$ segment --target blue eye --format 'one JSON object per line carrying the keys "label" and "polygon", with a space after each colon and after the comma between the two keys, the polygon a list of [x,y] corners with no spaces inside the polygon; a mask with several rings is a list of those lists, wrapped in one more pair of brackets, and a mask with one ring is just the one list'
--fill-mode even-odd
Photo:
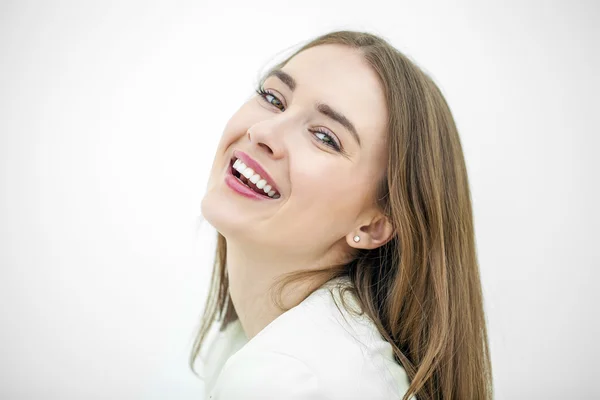
{"label": "blue eye", "polygon": [[[273,94],[266,90],[261,87],[256,89],[256,93],[261,97],[261,99],[271,105],[273,105],[282,111],[284,107],[282,102]],[[340,153],[341,151],[340,147],[337,143],[331,134],[323,130],[317,130],[312,130],[313,133],[318,134],[324,135],[327,140],[319,139],[319,140],[326,145],[331,147]]]}

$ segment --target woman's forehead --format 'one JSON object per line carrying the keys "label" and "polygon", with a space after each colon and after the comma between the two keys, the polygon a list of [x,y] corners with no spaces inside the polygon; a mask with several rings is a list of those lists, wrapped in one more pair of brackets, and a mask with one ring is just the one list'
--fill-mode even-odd
{"label": "woman's forehead", "polygon": [[377,76],[359,51],[345,46],[335,45],[320,45],[303,51],[292,58],[281,69],[293,77],[298,87],[312,88],[316,85],[327,88],[338,89],[374,91],[380,88]]}

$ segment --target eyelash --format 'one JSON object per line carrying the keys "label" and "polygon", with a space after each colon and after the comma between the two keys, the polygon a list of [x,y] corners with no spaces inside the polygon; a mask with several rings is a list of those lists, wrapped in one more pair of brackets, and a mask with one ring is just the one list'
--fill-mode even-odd
{"label": "eyelash", "polygon": [[[328,142],[318,139],[327,146],[332,147],[335,151],[342,152],[340,147],[335,140],[332,135],[325,131],[316,129],[318,130],[312,130],[313,133],[320,133],[328,137],[332,142]],[[277,96],[267,90],[265,90],[261,87],[255,90],[257,94],[261,97],[263,101],[267,102],[270,105],[275,105],[267,100],[266,96],[270,95],[276,99],[281,103],[282,103]]]}

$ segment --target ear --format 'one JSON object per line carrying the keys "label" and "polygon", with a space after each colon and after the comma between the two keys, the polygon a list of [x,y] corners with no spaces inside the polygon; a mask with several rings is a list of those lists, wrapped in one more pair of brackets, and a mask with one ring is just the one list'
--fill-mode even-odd
{"label": "ear", "polygon": [[[366,224],[360,227],[346,236],[347,242],[352,248],[373,249],[382,246],[393,238],[394,230],[390,221],[385,215],[379,213]],[[355,236],[359,236],[359,242],[354,241]]]}

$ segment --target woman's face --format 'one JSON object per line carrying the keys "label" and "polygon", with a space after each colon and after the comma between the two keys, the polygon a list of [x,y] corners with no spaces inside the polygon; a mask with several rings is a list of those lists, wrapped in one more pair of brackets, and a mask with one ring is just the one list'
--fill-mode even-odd
{"label": "woman's face", "polygon": [[[358,230],[366,212],[373,209],[377,181],[383,176],[387,162],[385,130],[387,115],[385,99],[379,80],[357,50],[337,45],[321,45],[301,52],[289,61],[278,74],[269,76],[262,87],[267,93],[263,97],[257,94],[241,106],[226,125],[215,156],[205,196],[202,201],[202,214],[227,240],[244,244],[271,255],[322,257],[334,247],[353,245],[351,238]],[[230,174],[232,157],[237,150],[245,153],[261,166],[271,179],[266,179],[278,192],[273,198],[266,196],[255,198],[244,196],[226,182],[238,181]],[[262,178],[267,177],[254,167]]]}

